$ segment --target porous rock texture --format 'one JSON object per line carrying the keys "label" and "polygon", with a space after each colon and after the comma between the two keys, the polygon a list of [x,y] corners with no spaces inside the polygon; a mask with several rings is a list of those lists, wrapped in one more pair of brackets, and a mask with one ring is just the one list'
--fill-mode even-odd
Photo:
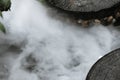
{"label": "porous rock texture", "polygon": [[116,49],[118,50],[113,51],[110,53],[106,55],[98,61],[97,62],[92,68],[89,73],[86,80],[120,80],[120,49]]}
{"label": "porous rock texture", "polygon": [[120,2],[120,0],[48,0],[48,1],[56,6],[61,8],[65,10],[74,11],[86,12],[93,11],[98,11],[102,9],[109,8],[114,5]]}
{"label": "porous rock texture", "polygon": [[102,19],[106,17],[113,16],[116,14],[116,10],[117,12],[120,8],[120,0],[46,0],[46,2],[52,6],[53,6],[69,14],[71,14],[76,17],[76,18],[85,20],[94,19]]}

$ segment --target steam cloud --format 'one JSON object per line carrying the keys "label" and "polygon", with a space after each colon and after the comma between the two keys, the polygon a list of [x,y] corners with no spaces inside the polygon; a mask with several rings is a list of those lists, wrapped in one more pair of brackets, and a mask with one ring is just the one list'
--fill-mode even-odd
{"label": "steam cloud", "polygon": [[[119,33],[116,29],[111,26],[105,27],[100,25],[96,25],[92,27],[88,28],[83,28],[73,24],[73,25],[63,22],[58,19],[51,18],[48,12],[49,8],[43,5],[35,0],[12,0],[12,6],[11,11],[3,13],[4,19],[1,19],[2,23],[3,22],[6,27],[7,31],[8,31],[6,35],[5,35],[1,33],[0,36],[0,64],[7,66],[5,67],[0,67],[0,71],[2,68],[7,69],[3,71],[4,75],[7,80],[85,80],[85,78],[89,70],[94,63],[101,57],[111,51],[115,49],[120,47],[119,37],[120,39]],[[7,70],[8,70],[9,74],[5,74]],[[15,45],[14,49],[13,46],[11,49],[11,45]]]}

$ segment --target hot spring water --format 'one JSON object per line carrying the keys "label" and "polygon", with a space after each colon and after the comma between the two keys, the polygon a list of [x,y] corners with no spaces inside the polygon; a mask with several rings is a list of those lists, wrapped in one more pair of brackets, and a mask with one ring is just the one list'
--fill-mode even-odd
{"label": "hot spring water", "polygon": [[[50,8],[47,7],[43,5],[35,0],[12,0],[12,6],[11,11],[5,12],[3,13],[4,19],[0,19],[4,24],[7,30],[7,34],[0,33],[0,80],[85,80],[85,78],[89,70],[94,63],[101,57],[107,53],[115,49],[120,47],[119,35],[120,33],[116,29],[111,26],[105,27],[100,25],[96,25],[92,27],[88,28],[84,28],[69,24],[62,21],[58,18],[54,18],[50,17],[49,12]],[[56,14],[52,14],[56,16],[58,15]]]}

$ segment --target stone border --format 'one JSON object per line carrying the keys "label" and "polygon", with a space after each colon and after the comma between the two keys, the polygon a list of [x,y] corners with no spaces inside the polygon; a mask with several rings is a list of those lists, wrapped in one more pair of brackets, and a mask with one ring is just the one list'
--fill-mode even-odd
{"label": "stone border", "polygon": [[50,3],[46,0],[47,4],[57,9],[70,15],[75,17],[76,18],[84,20],[97,19],[102,19],[106,17],[112,16],[116,16],[115,15],[118,9],[120,9],[120,2],[109,8],[104,9],[97,11],[85,12],[75,11],[71,11],[65,10],[55,6],[55,5]]}
{"label": "stone border", "polygon": [[120,80],[120,49],[116,49],[118,50],[115,50],[106,55],[96,62],[91,69],[88,74],[86,80]]}

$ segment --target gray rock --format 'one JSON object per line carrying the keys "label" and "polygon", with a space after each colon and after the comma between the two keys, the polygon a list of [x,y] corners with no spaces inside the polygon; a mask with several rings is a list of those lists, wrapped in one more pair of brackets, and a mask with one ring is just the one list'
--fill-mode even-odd
{"label": "gray rock", "polygon": [[104,56],[104,57],[97,61],[88,74],[87,78],[85,79],[88,80],[120,80],[120,49],[118,49],[114,51]]}
{"label": "gray rock", "polygon": [[74,11],[87,12],[92,11],[98,11],[102,9],[109,8],[114,5],[120,2],[120,0],[48,0],[48,2],[55,6],[65,10],[72,11]]}
{"label": "gray rock", "polygon": [[104,19],[109,17],[112,16],[117,22],[118,23],[114,22],[117,23],[113,25],[120,25],[119,23],[119,19],[116,20],[117,17],[116,16],[119,11],[120,13],[120,0],[46,0],[47,3],[50,4],[51,7],[53,7],[61,12],[66,13],[68,14],[66,15],[70,15],[74,20],[92,20],[97,19],[101,21],[103,20],[104,22]]}

